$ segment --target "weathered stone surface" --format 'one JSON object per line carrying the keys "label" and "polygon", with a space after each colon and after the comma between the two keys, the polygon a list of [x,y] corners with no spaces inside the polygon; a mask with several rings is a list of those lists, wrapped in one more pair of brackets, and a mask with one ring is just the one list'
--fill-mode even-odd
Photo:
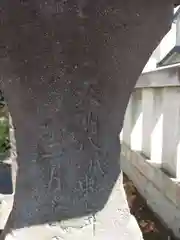
{"label": "weathered stone surface", "polygon": [[[67,222],[66,228],[71,228],[72,219],[84,219],[77,223],[79,231],[73,227],[73,231],[78,233],[76,238],[81,239],[83,235],[93,239],[107,239],[111,234],[111,239],[116,240],[122,235],[121,239],[142,239],[141,234],[137,225],[134,229],[121,183],[116,185],[120,176],[121,169],[120,162],[120,147],[118,136],[122,127],[124,115],[128,100],[135,83],[150,55],[169,28],[172,12],[172,5],[168,0],[158,1],[125,0],[119,1],[53,1],[49,0],[27,1],[15,1],[8,0],[0,2],[1,14],[1,23],[0,34],[2,42],[2,49],[0,62],[1,86],[5,94],[14,123],[18,155],[17,159],[18,169],[13,209],[1,239],[13,230],[14,239],[33,239],[48,240],[61,235],[53,236],[50,228],[45,228],[46,224]],[[99,218],[100,226],[95,223],[93,228],[84,227],[88,215]],[[113,224],[110,218],[114,216],[117,226],[110,228]],[[70,239],[67,232],[63,239]],[[124,218],[120,215],[125,209]],[[41,233],[35,232],[38,227]]]}

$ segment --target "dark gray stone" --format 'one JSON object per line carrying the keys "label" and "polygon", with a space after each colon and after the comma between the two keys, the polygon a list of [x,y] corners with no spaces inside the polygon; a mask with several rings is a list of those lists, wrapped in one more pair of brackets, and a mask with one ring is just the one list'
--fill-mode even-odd
{"label": "dark gray stone", "polygon": [[[76,233],[77,228],[82,229],[82,238],[94,236],[99,240],[112,237],[116,239],[125,235],[132,239],[135,234],[128,219],[131,219],[123,190],[122,183],[116,184],[120,176],[121,169],[120,162],[120,145],[118,136],[123,124],[124,115],[130,94],[144,66],[154,49],[170,27],[170,20],[172,16],[172,3],[168,0],[153,0],[149,1],[137,0],[72,1],[38,0],[25,1],[13,0],[8,0],[0,2],[1,14],[1,26],[0,31],[1,47],[0,60],[1,86],[6,98],[14,122],[18,155],[17,159],[18,171],[13,209],[2,238],[9,232],[20,230],[20,236],[15,239],[49,239],[50,232],[42,224],[48,224],[58,223],[66,239],[70,239],[65,233],[72,229]],[[93,218],[94,226],[90,234],[83,235],[88,214]],[[74,219],[78,219],[76,228],[71,226]],[[105,237],[99,236],[101,230],[105,230]],[[114,223],[119,231],[113,233]],[[38,236],[35,228],[41,228]],[[66,229],[62,226],[65,220]],[[138,233],[136,239],[141,238]],[[107,201],[112,198],[111,204]]]}

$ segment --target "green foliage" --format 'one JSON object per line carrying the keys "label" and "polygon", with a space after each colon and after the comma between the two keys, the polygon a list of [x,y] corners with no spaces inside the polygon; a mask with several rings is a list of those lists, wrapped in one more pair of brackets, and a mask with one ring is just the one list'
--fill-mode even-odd
{"label": "green foliage", "polygon": [[7,117],[7,108],[2,91],[0,89],[0,154],[3,153],[7,153],[10,148],[9,133],[9,123]]}
{"label": "green foliage", "polygon": [[0,120],[0,153],[6,153],[10,148],[9,133],[9,126],[8,119],[6,118],[4,118]]}

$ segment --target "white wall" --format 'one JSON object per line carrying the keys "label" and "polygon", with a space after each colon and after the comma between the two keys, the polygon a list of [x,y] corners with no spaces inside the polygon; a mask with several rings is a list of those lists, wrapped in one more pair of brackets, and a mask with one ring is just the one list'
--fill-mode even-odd
{"label": "white wall", "polygon": [[142,74],[137,83],[128,105],[125,116],[124,125],[121,134],[122,151],[121,152],[121,165],[123,170],[133,182],[141,194],[146,199],[147,203],[165,224],[173,231],[176,236],[180,238],[180,233],[179,229],[180,223],[180,73],[180,66],[173,66]]}
{"label": "white wall", "polygon": [[[152,71],[156,69],[156,64],[164,58],[173,47],[177,44],[179,44],[180,46],[180,15],[179,18],[177,22],[172,24],[171,30],[169,31],[163,39],[160,44],[154,51],[146,65],[143,70],[143,72],[145,72]],[[177,6],[174,10],[174,13],[180,8],[178,7]]]}
{"label": "white wall", "polygon": [[172,176],[180,179],[180,106],[180,80],[179,75],[180,67],[172,67],[148,73],[143,73],[138,82],[129,102],[125,116],[122,140],[133,150],[140,151],[152,161],[160,163],[164,169],[166,171]]}
{"label": "white wall", "polygon": [[[160,44],[154,51],[142,72],[145,72],[152,71],[156,69],[156,64],[164,58],[176,44],[176,37],[177,29],[176,31],[177,25],[178,24],[173,23],[172,26],[171,30],[167,33],[163,39]],[[179,40],[177,41],[180,41],[180,37]],[[179,38],[179,35],[178,36]]]}

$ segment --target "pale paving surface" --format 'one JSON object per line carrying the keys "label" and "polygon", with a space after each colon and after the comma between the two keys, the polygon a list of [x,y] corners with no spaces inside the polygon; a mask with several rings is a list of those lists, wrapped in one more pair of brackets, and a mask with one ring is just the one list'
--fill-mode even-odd
{"label": "pale paving surface", "polygon": [[[81,228],[77,228],[78,221],[76,220],[67,223],[55,224],[52,225],[46,224],[42,226],[34,226],[30,228],[22,230],[17,230],[12,233],[13,236],[7,236],[4,240],[34,240],[34,236],[37,236],[38,240],[71,240],[75,239],[82,240],[121,240],[143,240],[142,234],[134,217],[130,214],[125,194],[122,183],[122,179],[119,179],[116,184],[105,208],[102,212],[100,212],[94,217],[83,219],[84,224],[85,226]],[[122,187],[117,187],[118,184]],[[41,238],[38,237],[41,236]]]}

